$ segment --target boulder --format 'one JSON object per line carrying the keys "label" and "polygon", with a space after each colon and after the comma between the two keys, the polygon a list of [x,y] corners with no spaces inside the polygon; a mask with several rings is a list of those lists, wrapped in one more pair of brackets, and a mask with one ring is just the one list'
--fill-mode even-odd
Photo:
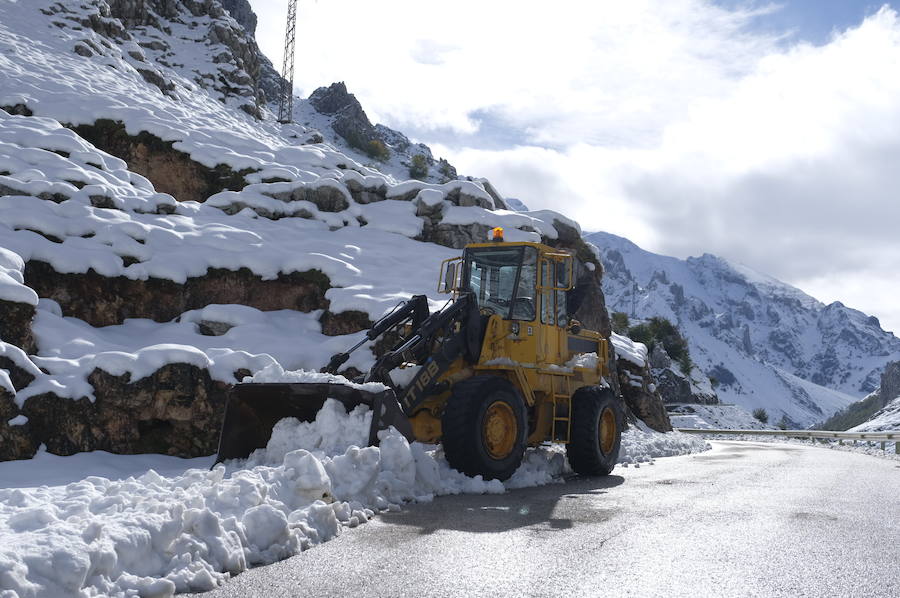
{"label": "boulder", "polygon": [[[20,411],[14,401],[14,395],[5,388],[0,387],[0,461],[31,458],[36,452],[39,444],[30,432],[30,423],[19,424],[13,419],[21,416]],[[12,419],[13,425],[9,424]]]}
{"label": "boulder", "polygon": [[192,159],[189,154],[174,149],[173,142],[167,142],[145,131],[132,135],[127,134],[123,122],[101,119],[91,124],[71,127],[78,135],[98,148],[125,161],[130,170],[147,178],[157,191],[171,195],[178,201],[192,201],[203,202],[211,196],[225,190],[239,191],[246,186],[245,176],[251,173],[251,169],[235,171],[223,163],[210,168]]}
{"label": "boulder", "polygon": [[91,270],[86,273],[62,274],[57,272],[46,262],[30,261],[25,266],[25,283],[37,292],[39,296],[55,300],[60,306],[64,315],[78,318],[96,327],[119,324],[127,318],[145,318],[160,322],[170,321],[185,312],[212,304],[242,304],[265,311],[291,309],[306,312],[329,307],[324,294],[330,286],[328,278],[318,270],[282,274],[271,280],[266,280],[244,268],[237,270],[210,269],[205,276],[190,278],[183,284],[161,279],[133,280],[123,277],[104,277]]}
{"label": "boulder", "polygon": [[195,457],[215,453],[229,385],[212,380],[207,371],[193,365],[176,363],[163,366],[151,375],[133,382],[129,375],[115,376],[97,368],[88,377],[96,398],[93,402],[86,398],[74,400],[47,393],[27,398],[21,412],[28,417],[27,431],[32,443],[45,444],[49,452],[60,455],[68,455],[84,451],[103,450],[123,454],[158,453],[184,457]]}
{"label": "boulder", "polygon": [[666,410],[650,369],[647,365],[640,367],[625,359],[616,359],[616,374],[619,388],[622,396],[631,412],[651,428],[660,432],[667,432],[673,429]]}
{"label": "boulder", "polygon": [[26,303],[13,302],[0,299],[0,340],[19,347],[27,353],[35,353],[35,345],[31,327],[31,323],[36,313],[34,306]]}

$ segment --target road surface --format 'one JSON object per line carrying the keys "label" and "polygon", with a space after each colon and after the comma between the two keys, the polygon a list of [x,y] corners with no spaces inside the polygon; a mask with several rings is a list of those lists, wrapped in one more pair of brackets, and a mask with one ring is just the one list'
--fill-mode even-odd
{"label": "road surface", "polygon": [[713,442],[713,450],[699,455],[661,459],[639,468],[617,468],[609,478],[571,478],[567,483],[510,492],[502,496],[444,496],[428,504],[410,505],[399,513],[388,513],[327,543],[281,563],[248,571],[203,598],[259,596],[367,597],[556,596],[825,596],[900,597],[900,462],[804,445],[744,442]]}

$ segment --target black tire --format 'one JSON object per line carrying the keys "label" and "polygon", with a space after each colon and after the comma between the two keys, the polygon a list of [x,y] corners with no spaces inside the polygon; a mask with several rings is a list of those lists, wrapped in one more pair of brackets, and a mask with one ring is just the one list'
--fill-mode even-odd
{"label": "black tire", "polygon": [[[571,438],[567,447],[567,458],[572,469],[579,475],[606,476],[612,471],[618,459],[621,443],[621,434],[624,422],[624,414],[620,402],[610,388],[587,387],[578,390],[572,397],[572,407]],[[614,428],[611,432],[613,436],[608,436],[614,421]]]}
{"label": "black tire", "polygon": [[[525,413],[525,403],[517,389],[506,379],[495,376],[477,376],[455,384],[442,416],[442,442],[447,460],[451,467],[469,476],[482,475],[484,479],[507,480],[520,465],[525,449],[527,427]],[[489,436],[491,431],[496,431],[500,425],[500,442],[496,442],[496,434]],[[510,430],[506,435],[503,430]]]}

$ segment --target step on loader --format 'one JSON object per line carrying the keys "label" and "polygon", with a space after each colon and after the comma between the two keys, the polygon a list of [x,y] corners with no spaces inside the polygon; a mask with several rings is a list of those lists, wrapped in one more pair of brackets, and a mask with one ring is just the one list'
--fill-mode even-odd
{"label": "step on loader", "polygon": [[[227,405],[216,461],[248,457],[253,450],[267,446],[275,423],[288,416],[311,422],[328,397],[341,401],[348,410],[363,403],[373,410],[369,442],[377,445],[377,432],[392,425],[411,441],[442,443],[449,465],[468,475],[505,481],[520,465],[526,447],[548,442],[565,444],[571,469],[582,475],[608,475],[617,461],[624,418],[622,403],[608,385],[608,341],[597,332],[583,329],[571,317],[579,294],[574,286],[574,256],[540,243],[503,241],[502,229],[494,229],[492,242],[468,244],[460,257],[442,262],[437,290],[452,296],[443,308],[431,314],[426,295],[413,296],[373,325],[362,340],[346,352],[334,355],[322,372],[336,373],[353,351],[378,338],[391,339],[390,347],[358,382],[382,382],[389,390],[374,393],[343,384],[295,383],[248,383],[235,385]],[[396,384],[391,373],[405,381]]]}

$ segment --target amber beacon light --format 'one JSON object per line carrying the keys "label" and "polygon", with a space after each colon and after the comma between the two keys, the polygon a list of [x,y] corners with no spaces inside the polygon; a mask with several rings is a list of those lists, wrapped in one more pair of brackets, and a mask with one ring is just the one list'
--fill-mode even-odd
{"label": "amber beacon light", "polygon": [[492,241],[496,242],[500,242],[504,241],[504,231],[502,227],[496,227],[492,229]]}

